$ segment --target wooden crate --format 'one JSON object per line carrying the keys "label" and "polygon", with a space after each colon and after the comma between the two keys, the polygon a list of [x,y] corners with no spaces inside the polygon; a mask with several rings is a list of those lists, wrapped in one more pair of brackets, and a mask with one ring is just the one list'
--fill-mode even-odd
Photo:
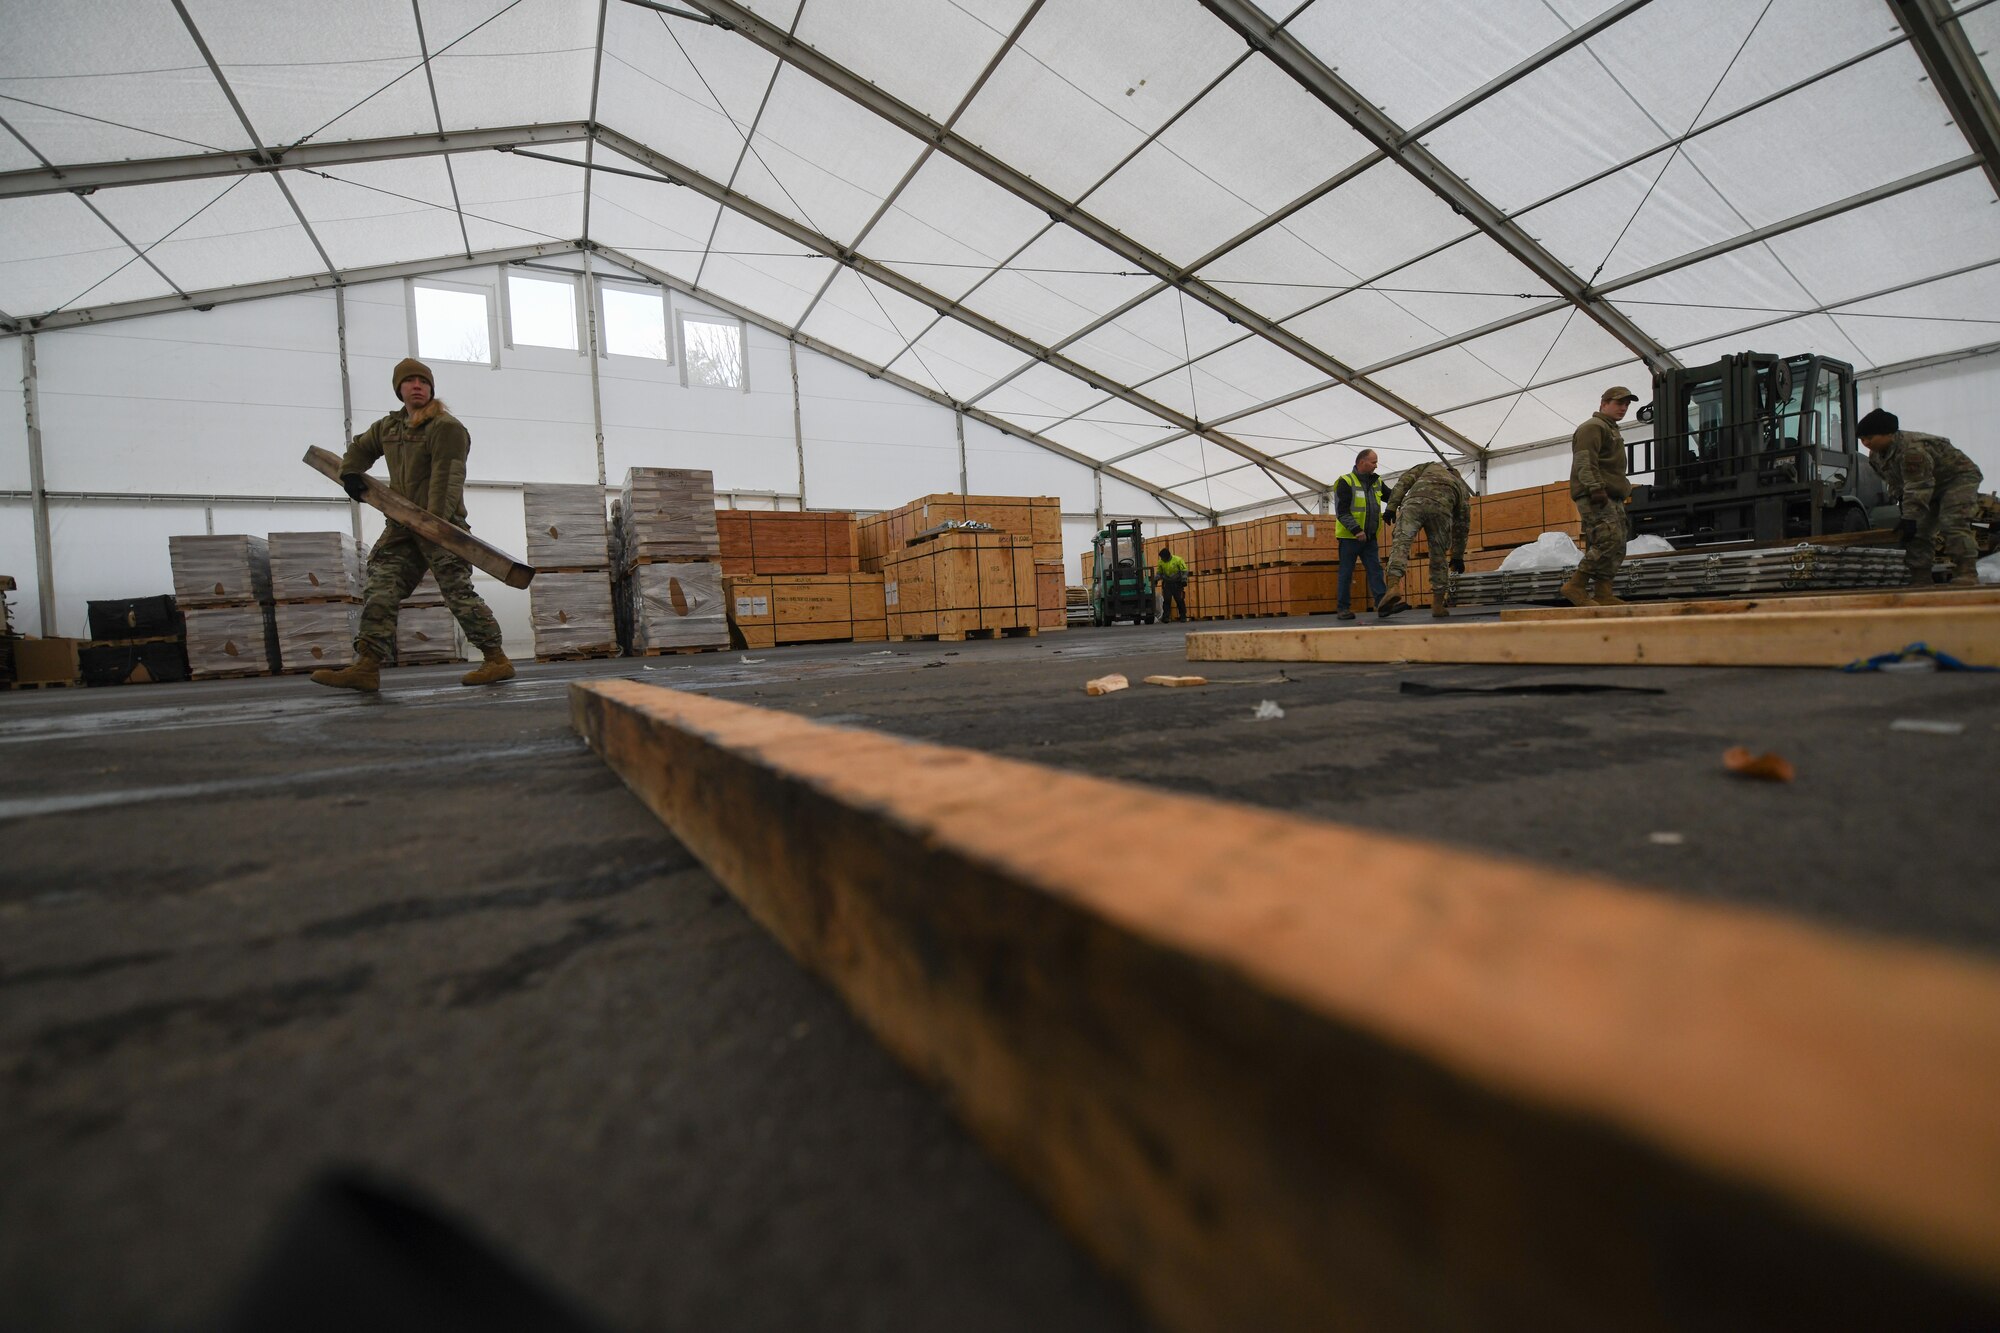
{"label": "wooden crate", "polygon": [[81,641],[73,638],[50,637],[46,638],[15,638],[10,641],[14,651],[14,683],[21,685],[66,685],[80,682],[79,650]]}
{"label": "wooden crate", "polygon": [[610,561],[609,535],[603,488],[590,484],[528,484],[522,489],[527,543],[526,560],[538,570],[602,569]]}
{"label": "wooden crate", "polygon": [[461,630],[449,609],[441,605],[412,606],[406,603],[399,613],[396,638],[396,664],[403,666],[425,665],[463,662],[467,655]]}
{"label": "wooden crate", "polygon": [[1083,586],[1087,588],[1092,586],[1094,582],[1094,550],[1081,552],[1080,561]]}
{"label": "wooden crate", "polygon": [[1065,630],[1068,626],[1067,602],[1061,561],[1038,561],[1034,561],[1036,600],[1039,615],[1038,626],[1043,632]]}
{"label": "wooden crate", "polygon": [[860,567],[856,550],[856,521],[850,512],[803,512],[720,510],[716,517],[724,578],[782,575],[833,575],[858,571]]}
{"label": "wooden crate", "polygon": [[325,667],[343,667],[354,661],[353,643],[358,631],[361,606],[356,602],[319,601],[315,602],[282,602],[276,605],[274,613],[280,672],[295,673]]}
{"label": "wooden crate", "polygon": [[884,604],[884,576],[878,573],[846,572],[821,575],[774,575],[724,578],[724,596],[736,646],[751,648],[829,641],[878,642],[887,639],[888,628]]}
{"label": "wooden crate", "polygon": [[1256,571],[1255,587],[1258,600],[1250,613],[1259,616],[1301,616],[1332,612],[1337,604],[1338,566],[1322,564],[1267,566]]}
{"label": "wooden crate", "polygon": [[1228,576],[1221,572],[1195,573],[1190,579],[1188,587],[1189,615],[1197,619],[1227,619],[1230,614],[1229,587]]}
{"label": "wooden crate", "polygon": [[1231,525],[1225,531],[1225,562],[1228,569],[1256,568],[1274,565],[1324,563],[1338,560],[1337,534],[1333,520],[1327,516],[1294,513],[1267,516]]}
{"label": "wooden crate", "polygon": [[908,545],[918,534],[945,522],[984,522],[997,532],[1014,535],[1031,544],[1033,561],[1062,561],[1061,504],[1056,497],[973,496],[939,493],[915,499],[898,508],[864,518],[856,525],[860,568],[881,573],[891,553]]}
{"label": "wooden crate", "polygon": [[169,552],[177,603],[183,608],[229,606],[270,602],[272,587],[268,542],[265,538],[238,534],[209,536],[169,536]]}
{"label": "wooden crate", "polygon": [[1039,615],[1032,544],[1009,533],[947,533],[886,555],[884,596],[890,640],[937,637],[951,640],[1013,632],[1033,636],[1038,630]]}
{"label": "wooden crate", "polygon": [[588,658],[616,656],[619,650],[613,608],[611,579],[607,568],[539,573],[528,589],[535,656],[539,658]]}
{"label": "wooden crate", "polygon": [[271,605],[250,604],[240,606],[185,608],[186,645],[191,677],[197,679],[273,674],[280,659]]}
{"label": "wooden crate", "polygon": [[1211,527],[1194,531],[1189,538],[1189,551],[1185,556],[1194,574],[1221,573],[1225,567],[1226,545],[1226,527]]}
{"label": "wooden crate", "polygon": [[359,540],[348,534],[335,531],[271,533],[268,540],[269,566],[272,595],[276,602],[306,602],[330,600],[360,600],[365,592],[365,552]]}
{"label": "wooden crate", "polygon": [[636,654],[673,649],[716,649],[729,647],[730,638],[719,563],[681,562],[677,563],[647,563],[636,566],[625,581],[628,604],[629,650]]}

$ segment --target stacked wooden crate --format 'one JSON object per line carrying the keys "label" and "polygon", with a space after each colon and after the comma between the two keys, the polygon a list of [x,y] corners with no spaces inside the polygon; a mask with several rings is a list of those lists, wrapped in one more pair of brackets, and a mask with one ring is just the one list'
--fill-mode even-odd
{"label": "stacked wooden crate", "polygon": [[638,468],[628,470],[618,505],[621,594],[629,629],[626,651],[639,655],[727,648],[730,641],[720,562],[721,553],[711,472],[701,470]]}
{"label": "stacked wooden crate", "polygon": [[337,531],[272,533],[268,539],[280,671],[294,673],[351,664],[365,587],[365,554],[357,538]]}
{"label": "stacked wooden crate", "polygon": [[881,642],[886,636],[882,573],[860,571],[856,521],[851,513],[721,510],[717,514],[725,594],[733,642],[740,647],[759,648],[811,642]]}
{"label": "stacked wooden crate", "polygon": [[857,546],[857,523],[852,512],[717,510],[716,515],[720,560],[724,578],[771,575],[833,575],[861,570]]}
{"label": "stacked wooden crate", "polygon": [[460,627],[445,601],[432,573],[427,570],[410,595],[399,604],[396,643],[396,664],[407,666],[463,662],[467,655]]}
{"label": "stacked wooden crate", "polygon": [[[1025,547],[1029,567],[1019,588],[1009,588],[1008,598],[1024,593],[1028,620],[1015,625],[1012,604],[970,602],[950,606],[935,602],[941,588],[946,596],[976,598],[984,594],[976,578],[968,585],[956,573],[965,560],[993,562],[995,547],[956,545],[943,548],[951,553],[987,550],[987,556],[949,555],[953,570],[941,583],[914,572],[906,592],[892,575],[900,590],[892,597],[885,587],[892,637],[922,637],[1066,629],[1060,501],[1054,497],[935,494],[913,500],[899,508],[859,520],[858,533],[861,568],[890,575],[892,567],[921,535],[945,525],[983,524],[992,534],[973,531],[952,536],[1006,535],[1015,539],[1005,559],[1010,572],[1016,549]],[[907,627],[932,623],[959,628],[897,632],[899,605]],[[917,609],[912,597],[922,600],[922,609]]]}
{"label": "stacked wooden crate", "polygon": [[536,484],[524,487],[528,561],[538,572],[529,589],[535,655],[541,661],[613,657],[620,652],[613,599],[609,535],[602,489],[595,485]]}
{"label": "stacked wooden crate", "polygon": [[86,604],[91,638],[81,645],[77,656],[81,678],[87,686],[176,682],[189,680],[184,621],[172,595],[158,595],[138,598],[93,600]]}
{"label": "stacked wooden crate", "polygon": [[268,544],[266,538],[237,534],[231,535],[169,537],[169,550],[176,600],[185,616],[187,654],[192,678],[203,679],[272,675],[278,661]]}
{"label": "stacked wooden crate", "polygon": [[1219,546],[1222,575],[1198,591],[1204,617],[1300,616],[1332,611],[1336,605],[1338,548],[1335,526],[1327,516],[1293,513],[1265,516],[1194,534],[1191,544],[1205,563],[1214,564]]}
{"label": "stacked wooden crate", "polygon": [[881,573],[890,554],[905,547],[920,534],[946,523],[982,523],[995,531],[1013,534],[1031,545],[1031,562],[1063,562],[1060,503],[1056,497],[974,496],[940,493],[918,498],[896,509],[861,519],[858,525],[860,568]]}
{"label": "stacked wooden crate", "polygon": [[1009,533],[956,531],[925,538],[883,557],[884,597],[889,639],[935,638],[955,642],[971,637],[1036,636],[1040,620],[1033,544]]}

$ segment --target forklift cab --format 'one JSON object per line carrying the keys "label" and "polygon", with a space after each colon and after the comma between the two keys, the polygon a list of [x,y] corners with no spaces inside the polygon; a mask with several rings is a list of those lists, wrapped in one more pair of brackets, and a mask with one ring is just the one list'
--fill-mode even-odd
{"label": "forklift cab", "polygon": [[1654,376],[1654,400],[1638,416],[1653,425],[1653,439],[1628,445],[1628,475],[1652,474],[1650,481],[1635,488],[1629,512],[1635,532],[1663,535],[1679,544],[1779,540],[1865,529],[1870,505],[1879,501],[1883,486],[1862,457],[1854,434],[1855,394],[1851,365],[1816,355],[1781,356],[1753,352],[1726,356],[1706,366],[1673,369]]}

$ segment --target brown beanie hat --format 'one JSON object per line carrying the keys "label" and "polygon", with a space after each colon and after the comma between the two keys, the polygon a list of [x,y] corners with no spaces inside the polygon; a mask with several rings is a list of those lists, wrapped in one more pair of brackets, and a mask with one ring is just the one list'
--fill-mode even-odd
{"label": "brown beanie hat", "polygon": [[429,367],[413,357],[406,357],[397,364],[392,374],[392,391],[400,401],[400,387],[403,381],[413,375],[420,377],[428,383],[435,395],[435,383],[433,375]]}

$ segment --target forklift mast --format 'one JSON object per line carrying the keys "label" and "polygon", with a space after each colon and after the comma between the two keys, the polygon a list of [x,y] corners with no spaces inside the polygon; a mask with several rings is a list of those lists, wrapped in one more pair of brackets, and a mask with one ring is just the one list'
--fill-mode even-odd
{"label": "forklift mast", "polygon": [[1151,623],[1154,618],[1152,574],[1146,561],[1140,522],[1133,520],[1112,521],[1094,538],[1093,622],[1100,627],[1127,620],[1137,623]]}
{"label": "forklift mast", "polygon": [[1883,487],[1861,455],[1855,434],[1855,392],[1852,366],[1826,357],[1745,352],[1703,366],[1670,369],[1654,376],[1654,401],[1638,415],[1653,424],[1653,439],[1628,444],[1628,474],[1636,479],[1650,473],[1650,481],[1635,487],[1629,510],[1634,532],[1662,535],[1682,546],[1805,538],[1867,528],[1869,506],[1880,501]]}

